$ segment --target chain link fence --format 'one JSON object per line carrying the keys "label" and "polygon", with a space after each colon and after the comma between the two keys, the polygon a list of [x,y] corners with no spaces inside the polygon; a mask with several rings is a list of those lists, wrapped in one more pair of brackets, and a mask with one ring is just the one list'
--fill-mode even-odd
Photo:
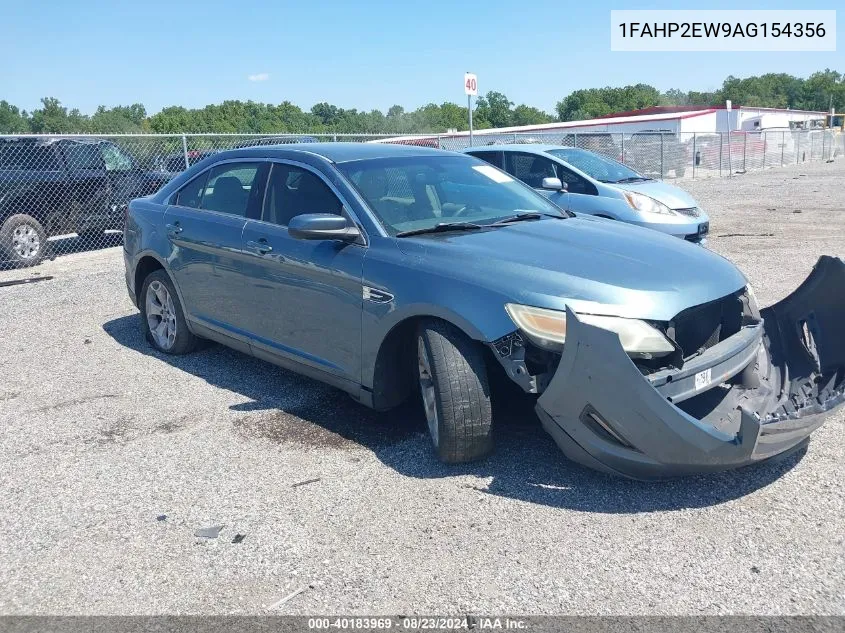
{"label": "chain link fence", "polygon": [[[414,136],[329,134],[243,135],[198,134],[87,136],[0,136],[0,267],[29,266],[56,255],[120,244],[125,211],[130,199],[154,193],[176,175],[207,156],[226,149],[275,144],[322,142],[363,142],[396,143],[455,150],[471,145],[468,133]],[[827,161],[845,153],[845,135],[828,130],[784,131],[679,134],[640,132],[634,134],[553,132],[477,133],[471,143],[476,146],[510,143],[525,144],[540,143],[580,147],[624,163],[645,175],[662,179],[677,179],[721,176],[807,161]]]}
{"label": "chain link fence", "polygon": [[[672,179],[727,176],[736,173],[810,161],[828,161],[845,154],[845,135],[831,130],[778,130],[776,131],[716,133],[686,133],[676,134],[660,132],[610,133],[599,132],[581,133],[531,133],[483,134],[475,135],[472,144],[476,146],[520,143],[563,145],[585,149],[623,163],[644,175],[660,179]],[[383,142],[399,142],[417,145],[423,144],[450,150],[458,150],[470,146],[468,135],[452,136],[419,137],[405,137],[400,141],[378,141]]]}

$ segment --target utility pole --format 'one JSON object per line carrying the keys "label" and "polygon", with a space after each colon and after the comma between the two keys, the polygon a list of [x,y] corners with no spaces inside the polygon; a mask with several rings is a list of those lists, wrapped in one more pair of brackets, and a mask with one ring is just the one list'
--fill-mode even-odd
{"label": "utility pole", "polygon": [[467,95],[468,103],[468,110],[469,132],[470,146],[474,146],[473,139],[473,120],[472,107],[471,103],[472,97],[471,95]]}
{"label": "utility pole", "polygon": [[475,74],[466,71],[464,79],[464,86],[467,97],[468,107],[469,141],[470,146],[473,146],[473,132],[472,109],[472,96],[478,94],[477,87],[477,78]]}

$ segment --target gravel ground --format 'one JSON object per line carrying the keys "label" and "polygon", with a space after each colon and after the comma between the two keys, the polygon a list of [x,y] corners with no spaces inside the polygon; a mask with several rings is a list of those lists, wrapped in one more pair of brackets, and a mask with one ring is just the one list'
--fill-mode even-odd
{"label": "gravel ground", "polygon": [[[613,479],[566,462],[525,402],[498,402],[497,453],[483,463],[448,469],[434,460],[421,414],[411,405],[389,415],[370,412],[337,391],[216,345],[183,359],[153,354],[140,335],[138,315],[126,296],[119,248],[64,255],[34,271],[54,279],[0,290],[0,614],[321,613],[455,613],[476,612],[602,614],[845,614],[845,498],[843,470],[845,418],[838,413],[815,435],[805,456],[740,471],[655,485]],[[804,279],[819,254],[845,255],[845,162],[801,166],[685,184],[712,215],[712,248],[736,262],[751,278],[763,305],[781,298]],[[222,524],[217,539],[196,538],[196,529]],[[0,281],[29,276],[33,271],[5,271]],[[305,590],[273,610],[274,603],[300,588]]]}

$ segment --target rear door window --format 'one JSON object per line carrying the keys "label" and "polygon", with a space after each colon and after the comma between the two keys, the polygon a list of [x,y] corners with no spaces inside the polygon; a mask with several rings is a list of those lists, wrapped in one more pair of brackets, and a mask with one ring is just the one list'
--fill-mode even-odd
{"label": "rear door window", "polygon": [[185,207],[194,208],[199,208],[201,204],[203,195],[208,178],[209,172],[207,171],[192,180],[178,191],[175,197],[174,204]]}
{"label": "rear door window", "polygon": [[73,171],[105,171],[105,166],[97,146],[92,143],[84,143],[68,142],[61,145],[62,150],[69,169]]}
{"label": "rear door window", "polygon": [[0,141],[0,169],[13,170],[26,170],[49,171],[61,169],[52,145],[27,142],[22,143],[13,141],[6,142]]}
{"label": "rear door window", "polygon": [[475,152],[469,152],[470,155],[485,161],[501,169],[504,169],[503,152],[497,151],[479,151]]}
{"label": "rear door window", "polygon": [[211,169],[203,191],[200,208],[238,216],[246,217],[252,194],[257,192],[258,175],[260,170],[261,163],[245,163],[240,162],[218,165]]}

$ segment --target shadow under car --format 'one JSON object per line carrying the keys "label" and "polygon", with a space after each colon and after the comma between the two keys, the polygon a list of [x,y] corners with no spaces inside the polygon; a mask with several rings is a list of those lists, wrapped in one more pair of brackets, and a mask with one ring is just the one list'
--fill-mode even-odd
{"label": "shadow under car", "polygon": [[234,421],[234,430],[248,439],[339,448],[352,444],[368,448],[386,466],[405,476],[426,479],[469,475],[492,479],[488,485],[476,487],[480,492],[549,506],[588,512],[616,514],[674,510],[712,506],[742,497],[774,482],[800,462],[806,448],[779,459],[736,470],[658,482],[646,482],[624,479],[593,471],[566,459],[543,429],[533,409],[535,399],[508,385],[493,385],[494,431],[495,452],[483,461],[448,466],[438,461],[431,447],[421,403],[417,397],[389,412],[376,412],[358,404],[341,391],[214,343],[189,356],[174,356],[157,353],[145,340],[137,313],[106,322],[102,329],[122,346],[157,359],[216,386],[246,396],[250,402],[229,406],[232,411],[244,413]]}

